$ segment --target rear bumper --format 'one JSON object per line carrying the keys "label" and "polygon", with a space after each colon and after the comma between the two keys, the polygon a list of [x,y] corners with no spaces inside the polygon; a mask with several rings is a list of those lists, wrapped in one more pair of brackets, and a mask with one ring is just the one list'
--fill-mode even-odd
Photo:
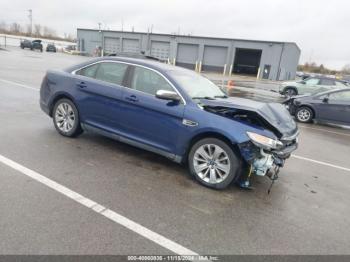
{"label": "rear bumper", "polygon": [[47,105],[42,101],[40,101],[40,107],[42,110],[43,111],[48,115],[50,116],[50,110],[48,106],[49,105]]}

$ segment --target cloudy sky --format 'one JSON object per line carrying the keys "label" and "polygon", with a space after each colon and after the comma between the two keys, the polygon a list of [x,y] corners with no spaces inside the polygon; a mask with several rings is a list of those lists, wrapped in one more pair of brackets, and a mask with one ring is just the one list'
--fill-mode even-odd
{"label": "cloudy sky", "polygon": [[24,25],[29,22],[27,9],[33,9],[33,23],[38,23],[54,28],[58,34],[68,33],[76,34],[76,27],[89,28],[97,28],[100,21],[104,29],[120,30],[123,22],[124,30],[131,30],[132,26],[137,31],[145,31],[153,25],[153,32],[162,33],[180,32],[182,34],[187,34],[222,37],[296,42],[302,50],[301,62],[312,61],[323,64],[331,68],[339,69],[350,62],[350,0],[344,0],[206,0],[67,0],[0,0],[0,20],[8,23],[17,22]]}

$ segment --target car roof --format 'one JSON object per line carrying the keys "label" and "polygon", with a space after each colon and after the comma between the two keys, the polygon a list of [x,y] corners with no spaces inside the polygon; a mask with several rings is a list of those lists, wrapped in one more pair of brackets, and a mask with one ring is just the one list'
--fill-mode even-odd
{"label": "car roof", "polygon": [[83,63],[70,68],[66,69],[66,71],[73,71],[78,69],[89,65],[95,63],[102,61],[111,61],[122,62],[139,65],[151,68],[161,72],[177,71],[178,72],[189,72],[187,71],[194,72],[191,70],[171,65],[151,59],[143,58],[145,59],[135,58],[126,57],[112,56],[104,56],[106,57],[101,57],[90,60]]}
{"label": "car roof", "polygon": [[306,79],[310,78],[325,79],[337,81],[341,81],[342,83],[342,80],[330,77],[324,76],[311,76],[311,75]]}

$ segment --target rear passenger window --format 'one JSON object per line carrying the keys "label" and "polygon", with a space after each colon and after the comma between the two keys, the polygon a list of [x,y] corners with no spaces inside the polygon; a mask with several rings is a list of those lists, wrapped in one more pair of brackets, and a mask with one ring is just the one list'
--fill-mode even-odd
{"label": "rear passenger window", "polygon": [[79,70],[79,71],[76,72],[77,75],[80,75],[92,78],[95,78],[96,72],[99,65],[100,64],[96,64],[89,66]]}
{"label": "rear passenger window", "polygon": [[125,73],[128,66],[129,65],[119,63],[111,62],[106,62],[104,63],[100,63],[100,65],[96,73],[96,79],[107,82],[119,85],[122,85]]}
{"label": "rear passenger window", "polygon": [[131,85],[131,89],[132,88],[139,91],[153,95],[155,95],[158,90],[161,90],[174,91],[170,84],[166,81],[164,77],[155,72],[151,70],[139,67],[135,67],[135,68]]}

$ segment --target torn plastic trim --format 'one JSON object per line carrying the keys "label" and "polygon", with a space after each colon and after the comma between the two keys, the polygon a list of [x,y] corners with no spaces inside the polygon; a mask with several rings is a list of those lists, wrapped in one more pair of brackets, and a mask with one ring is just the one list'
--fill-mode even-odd
{"label": "torn plastic trim", "polygon": [[250,167],[252,167],[252,173],[259,176],[264,176],[269,174],[273,170],[277,170],[277,168],[283,167],[285,159],[289,157],[291,152],[297,148],[297,144],[291,145],[293,146],[288,146],[281,150],[275,151],[277,150],[266,150],[257,146],[251,141],[248,141],[243,143],[237,144],[243,158]]}

